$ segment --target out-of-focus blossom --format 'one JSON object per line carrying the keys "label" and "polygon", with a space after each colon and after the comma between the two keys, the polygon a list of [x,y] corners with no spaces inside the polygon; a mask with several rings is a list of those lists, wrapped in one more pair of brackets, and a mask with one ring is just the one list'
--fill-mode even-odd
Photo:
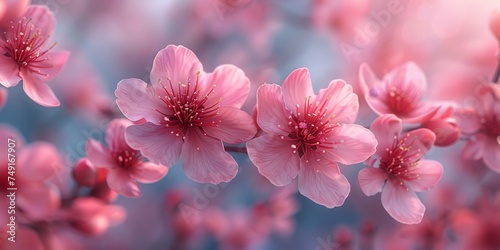
{"label": "out-of-focus blossom", "polygon": [[10,25],[10,21],[12,21],[16,20],[21,17],[28,7],[30,3],[30,0],[0,0],[0,29],[8,27]]}
{"label": "out-of-focus blossom", "polygon": [[139,197],[141,193],[137,182],[148,183],[152,183],[158,181],[166,175],[168,170],[165,166],[148,162],[144,162],[140,152],[131,148],[125,141],[125,129],[134,123],[124,119],[115,119],[110,122],[106,131],[106,137],[107,147],[93,139],[89,139],[87,143],[87,157],[94,166],[108,169],[107,182],[111,189],[122,195],[129,197]]}
{"label": "out-of-focus blossom", "polygon": [[463,134],[469,136],[469,140],[465,146],[463,152],[465,158],[477,160],[482,159],[487,166],[494,171],[500,172],[500,86],[495,84],[490,84],[486,86],[482,86],[477,89],[474,103],[470,106],[457,111],[456,117]]}
{"label": "out-of-focus blossom", "polygon": [[358,98],[352,91],[352,87],[341,80],[333,80],[327,88],[320,90],[319,94],[315,95],[312,88],[309,72],[305,67],[294,71],[285,79],[282,87],[275,84],[265,84],[259,87],[257,95],[257,122],[259,126],[265,133],[247,143],[248,153],[251,160],[256,166],[259,172],[277,186],[286,186],[298,175],[298,188],[301,193],[315,202],[330,208],[342,205],[350,190],[349,182],[340,172],[337,162],[348,165],[362,162],[374,153],[377,143],[372,133],[367,129],[353,123],[357,117],[358,109]]}
{"label": "out-of-focus blossom", "polygon": [[339,1],[315,0],[312,3],[312,13],[313,23],[322,31],[334,32],[340,35],[341,39],[345,39],[354,37],[353,31],[354,33],[358,25],[365,19],[365,15],[368,11],[370,2],[366,0],[345,0]]}
{"label": "out-of-focus blossom", "polygon": [[69,222],[73,227],[86,234],[93,236],[101,235],[110,227],[121,223],[126,218],[126,212],[122,207],[114,205],[110,205],[99,199],[91,197],[83,197],[75,200],[69,208],[64,211],[62,211],[60,216]]}
{"label": "out-of-focus blossom", "polygon": [[431,160],[424,160],[423,157],[432,146],[435,140],[435,134],[427,129],[417,129],[401,135],[402,129],[402,121],[394,115],[385,115],[376,119],[373,123],[370,128],[374,133],[378,141],[377,152],[378,157],[368,160],[371,166],[363,169],[359,172],[358,179],[362,190],[366,195],[371,196],[382,191],[382,204],[385,209],[393,218],[402,223],[407,224],[417,224],[421,221],[425,211],[425,207],[418,198],[415,192],[425,191],[435,186],[442,177],[443,167],[439,162]]}
{"label": "out-of-focus blossom", "polygon": [[500,40],[500,8],[495,8],[491,14],[489,22],[490,28],[491,31],[496,38]]}
{"label": "out-of-focus blossom", "polygon": [[0,87],[0,108],[1,110],[7,101],[8,94],[7,89],[6,89],[2,87]]}
{"label": "out-of-focus blossom", "polygon": [[238,166],[234,159],[228,153],[224,151],[223,142],[234,144],[242,143],[252,138],[256,132],[256,128],[250,115],[240,110],[248,95],[250,83],[242,70],[232,65],[223,65],[216,68],[213,73],[204,73],[201,63],[193,52],[182,46],[169,45],[157,54],[151,73],[151,86],[138,79],[129,79],[120,81],[115,92],[117,99],[117,104],[124,115],[133,122],[144,118],[147,122],[143,124],[130,126],[126,132],[126,139],[130,146],[138,150],[153,162],[170,167],[177,162],[181,155],[183,159],[183,168],[187,176],[194,181],[215,183],[227,182],[234,178],[238,170]]}
{"label": "out-of-focus blossom", "polygon": [[55,19],[53,13],[45,6],[39,6],[33,5],[28,8],[21,19],[12,21],[10,28],[6,31],[5,36],[0,41],[0,83],[6,87],[15,87],[22,79],[24,92],[34,101],[42,106],[49,107],[59,106],[59,101],[51,89],[45,82],[55,78],[62,69],[69,56],[69,51],[51,51],[57,43],[49,44],[49,38],[52,34],[55,26]]}
{"label": "out-of-focus blossom", "polygon": [[394,114],[405,122],[416,123],[420,123],[449,116],[453,110],[451,106],[447,105],[430,104],[422,101],[427,89],[427,82],[424,74],[418,66],[414,62],[409,62],[394,69],[384,76],[383,80],[379,80],[367,64],[362,64],[360,68],[359,79],[361,90],[368,104],[372,110],[380,116],[386,114]]}

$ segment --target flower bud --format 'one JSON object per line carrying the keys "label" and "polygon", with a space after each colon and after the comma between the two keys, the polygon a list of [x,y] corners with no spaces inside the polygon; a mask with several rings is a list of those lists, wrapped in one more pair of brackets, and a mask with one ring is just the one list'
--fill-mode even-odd
{"label": "flower bud", "polygon": [[83,186],[87,186],[91,187],[95,185],[97,176],[97,172],[95,167],[92,164],[87,158],[81,158],[77,163],[72,173],[75,180],[79,185]]}
{"label": "flower bud", "polygon": [[435,145],[445,147],[443,146],[448,146],[454,143],[459,140],[460,134],[460,130],[454,121],[438,119],[439,120],[432,120],[423,124],[422,123],[422,127],[429,129],[435,133],[436,137]]}
{"label": "flower bud", "polygon": [[490,29],[493,34],[496,38],[500,40],[500,8],[495,8],[490,16],[489,23]]}

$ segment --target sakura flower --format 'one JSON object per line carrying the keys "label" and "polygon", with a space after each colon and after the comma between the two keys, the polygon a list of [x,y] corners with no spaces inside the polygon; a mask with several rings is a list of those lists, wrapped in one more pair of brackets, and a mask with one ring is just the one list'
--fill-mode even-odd
{"label": "sakura flower", "polygon": [[435,186],[441,178],[443,170],[442,166],[439,162],[431,160],[424,160],[422,158],[432,146],[435,140],[435,134],[428,129],[420,128],[402,135],[402,121],[394,115],[383,115],[375,120],[370,128],[374,133],[379,143],[377,147],[377,151],[378,159],[374,157],[369,161],[371,166],[360,171],[358,176],[358,180],[362,190],[365,195],[371,196],[382,191],[382,204],[385,209],[393,218],[402,223],[407,224],[418,224],[422,219],[425,210],[424,206],[416,195],[415,191],[419,192],[427,190]]}
{"label": "sakura flower", "polygon": [[57,43],[49,44],[49,38],[53,32],[55,24],[55,19],[51,11],[45,6],[40,6],[34,5],[29,7],[22,18],[12,21],[9,28],[0,41],[0,84],[8,88],[16,86],[23,79],[23,88],[25,92],[32,100],[41,105],[47,107],[59,106],[59,101],[51,89],[45,82],[54,79],[61,70],[69,56],[69,51],[51,51]]}
{"label": "sakura flower", "polygon": [[260,136],[247,143],[249,157],[260,173],[276,186],[286,186],[298,175],[298,186],[300,193],[317,203],[330,208],[342,205],[350,190],[349,182],[340,172],[337,162],[348,165],[362,162],[374,153],[377,143],[373,134],[367,129],[353,123],[357,116],[359,106],[357,97],[352,91],[352,87],[341,80],[333,80],[326,89],[321,89],[317,96],[313,91],[309,73],[306,68],[301,68],[292,72],[285,80],[282,87],[275,84],[264,84],[257,90],[257,123],[264,133]]}
{"label": "sakura flower", "polygon": [[227,182],[234,178],[238,169],[237,163],[228,153],[224,151],[223,142],[234,144],[242,143],[252,138],[256,132],[256,127],[251,117],[240,109],[249,93],[250,82],[242,70],[232,65],[223,65],[216,68],[213,73],[205,73],[199,60],[193,52],[182,46],[169,45],[158,53],[155,59],[150,77],[152,85],[148,87],[146,83],[138,79],[127,79],[119,82],[116,92],[118,106],[124,115],[132,121],[137,121],[144,118],[146,123],[128,127],[126,133],[126,140],[132,148],[139,150],[145,156],[155,163],[171,166],[177,162],[181,155],[183,159],[183,168],[187,176],[191,179],[198,182],[209,182],[215,184],[222,182]]}
{"label": "sakura flower", "polygon": [[427,89],[427,84],[425,76],[421,69],[414,62],[409,62],[394,69],[384,76],[382,80],[377,79],[374,73],[367,64],[360,65],[359,80],[361,90],[368,104],[372,110],[380,116],[386,114],[394,114],[405,122],[416,123],[420,123],[434,119],[448,117],[452,111],[452,105],[434,105],[422,101]]}
{"label": "sakura flower", "polygon": [[456,114],[458,122],[463,134],[469,136],[469,140],[465,146],[463,151],[465,158],[477,160],[482,159],[487,166],[494,171],[500,173],[500,86],[495,84],[480,87],[477,91],[474,104],[470,107],[459,110]]}
{"label": "sakura flower", "polygon": [[106,131],[106,140],[108,147],[92,139],[88,140],[86,149],[88,158],[92,164],[96,167],[106,168],[108,170],[107,177],[107,182],[110,188],[120,194],[129,197],[139,197],[141,193],[137,181],[144,183],[150,183],[158,181],[166,175],[168,170],[165,166],[160,165],[149,162],[144,162],[140,152],[131,148],[125,141],[125,129],[133,123],[124,119],[115,119],[110,122]]}

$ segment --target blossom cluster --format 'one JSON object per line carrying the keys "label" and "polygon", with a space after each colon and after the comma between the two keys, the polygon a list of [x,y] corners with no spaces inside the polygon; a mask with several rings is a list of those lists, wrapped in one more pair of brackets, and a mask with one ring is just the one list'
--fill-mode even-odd
{"label": "blossom cluster", "polygon": [[[31,249],[144,248],[146,234],[152,242],[150,248],[187,249],[213,245],[218,249],[260,249],[264,246],[311,248],[308,244],[291,240],[319,223],[307,222],[335,216],[326,240],[317,241],[320,248],[356,249],[381,248],[495,249],[499,247],[500,113],[500,65],[495,53],[500,43],[500,11],[487,4],[489,21],[479,26],[489,30],[488,35],[477,34],[475,47],[482,46],[480,51],[468,47],[450,48],[460,37],[443,31],[466,29],[438,18],[444,7],[425,1],[408,1],[406,8],[398,1],[388,0],[370,5],[369,1],[312,1],[307,19],[283,11],[285,7],[265,1],[192,0],[189,4],[176,6],[182,15],[170,10],[168,17],[194,29],[179,30],[173,26],[164,34],[151,32],[126,18],[137,6],[114,2],[89,1],[76,7],[58,6],[62,10],[99,23],[85,28],[91,30],[110,21],[108,12],[122,19],[112,34],[99,33],[93,38],[117,39],[117,48],[106,48],[115,64],[98,63],[95,69],[86,54],[88,48],[79,48],[63,37],[53,39],[56,23],[56,10],[26,0],[0,1],[0,112],[4,112],[0,126],[0,150],[7,153],[7,141],[15,141],[15,171],[16,202],[15,215],[17,243],[8,234],[0,235],[0,249]],[[274,20],[276,12],[286,15],[300,27],[322,34],[331,44],[340,44],[340,51],[349,61],[343,72],[317,77],[314,65],[329,63],[303,61],[298,65],[279,58],[275,41],[287,53],[299,53],[305,40],[283,41],[278,35],[287,28],[287,19]],[[13,187],[6,169],[13,164],[5,154],[0,157],[0,205],[9,208],[9,191]],[[96,134],[85,133],[76,155],[60,148],[66,142],[73,143],[71,128],[81,126],[81,120],[101,130]],[[48,118],[38,124],[9,124],[9,118],[17,114],[28,117],[29,107]],[[246,47],[217,45],[222,41],[242,35]],[[0,212],[0,228],[7,229],[12,218],[10,213]],[[104,71],[113,75],[118,67],[123,68],[114,82],[97,72]],[[143,62],[150,66],[144,78],[138,70]],[[437,39],[435,48],[424,45],[423,39]],[[78,20],[72,23],[58,22],[65,29],[73,29]],[[436,34],[430,36],[420,29],[429,25]],[[68,117],[76,120],[65,126],[56,125]],[[29,99],[15,92],[18,84]],[[130,239],[119,240],[121,234],[130,235]],[[213,9],[215,15],[206,15],[207,8]],[[144,22],[148,29],[157,24]],[[451,0],[439,0],[444,4],[452,4]],[[178,37],[165,40],[161,35]],[[431,18],[430,8],[438,13]],[[133,50],[140,45],[144,52]]]}

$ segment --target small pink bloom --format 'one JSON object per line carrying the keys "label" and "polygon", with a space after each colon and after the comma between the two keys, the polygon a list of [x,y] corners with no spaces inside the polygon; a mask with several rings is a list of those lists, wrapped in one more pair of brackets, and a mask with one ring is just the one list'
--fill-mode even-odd
{"label": "small pink bloom", "polygon": [[59,101],[51,89],[45,82],[51,80],[61,71],[69,56],[69,51],[50,51],[57,43],[49,44],[48,38],[52,35],[55,24],[55,19],[51,11],[45,6],[40,6],[34,5],[29,7],[24,15],[21,19],[11,22],[10,26],[6,33],[4,38],[0,39],[0,84],[6,87],[14,87],[23,79],[23,88],[26,94],[34,101],[43,106],[48,107],[59,106]]}
{"label": "small pink bloom", "polygon": [[427,89],[427,82],[424,74],[420,68],[412,61],[394,69],[384,76],[382,80],[377,79],[374,73],[367,64],[362,64],[360,68],[359,79],[361,90],[368,104],[372,110],[380,116],[386,114],[394,114],[405,122],[416,123],[420,123],[434,119],[448,117],[452,111],[451,105],[445,105],[429,104],[422,101]]}
{"label": "small pink bloom", "polygon": [[138,79],[130,79],[119,81],[116,93],[118,106],[124,115],[132,121],[137,121],[144,118],[147,122],[142,124],[130,126],[127,130],[126,138],[131,147],[139,150],[153,162],[163,164],[170,167],[177,162],[181,155],[183,159],[183,167],[187,176],[194,181],[215,183],[227,182],[234,178],[238,169],[237,163],[228,153],[224,151],[223,142],[234,144],[242,143],[252,138],[256,132],[256,128],[250,115],[240,110],[248,95],[251,83],[242,70],[232,65],[223,65],[216,68],[213,73],[205,73],[199,60],[193,52],[182,46],[169,45],[157,54],[151,73],[151,86]]}
{"label": "small pink bloom", "polygon": [[93,139],[89,139],[87,143],[87,156],[91,163],[96,167],[100,167],[108,169],[107,182],[110,188],[122,195],[129,197],[140,197],[140,190],[137,181],[144,183],[152,183],[158,181],[166,175],[168,170],[165,166],[154,164],[150,162],[144,162],[140,152],[131,148],[125,141],[125,129],[133,123],[124,119],[115,119],[110,122],[106,131],[106,137],[107,147]]}
{"label": "small pink bloom", "polygon": [[358,179],[362,190],[366,195],[371,196],[382,191],[382,204],[385,209],[393,218],[402,223],[407,224],[418,224],[422,219],[425,208],[415,193],[427,190],[435,186],[441,178],[443,170],[442,166],[439,162],[431,160],[424,160],[422,158],[432,146],[435,140],[435,134],[427,129],[417,129],[402,135],[402,121],[394,115],[383,115],[375,120],[370,128],[375,135],[379,143],[377,147],[378,161],[375,157],[371,161],[371,167],[363,169],[359,172]]}
{"label": "small pink bloom", "polygon": [[247,143],[249,157],[260,173],[276,186],[286,186],[298,175],[298,188],[301,193],[315,202],[330,208],[342,205],[350,190],[350,186],[347,180],[340,172],[337,162],[348,165],[362,162],[374,153],[377,143],[371,131],[353,123],[357,117],[358,109],[358,98],[352,91],[352,87],[341,80],[333,80],[327,88],[319,91],[318,95],[314,95],[309,73],[305,67],[294,71],[285,80],[282,87],[275,84],[265,84],[259,87],[257,95],[257,120],[259,127],[263,130],[263,134]]}
{"label": "small pink bloom", "polygon": [[471,107],[467,107],[457,112],[456,117],[463,134],[469,136],[469,140],[465,146],[463,151],[465,158],[477,160],[482,159],[487,166],[494,171],[500,173],[500,86],[495,84],[479,87],[476,93],[475,104]]}

